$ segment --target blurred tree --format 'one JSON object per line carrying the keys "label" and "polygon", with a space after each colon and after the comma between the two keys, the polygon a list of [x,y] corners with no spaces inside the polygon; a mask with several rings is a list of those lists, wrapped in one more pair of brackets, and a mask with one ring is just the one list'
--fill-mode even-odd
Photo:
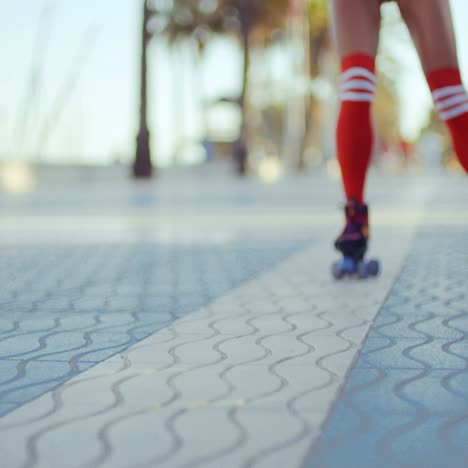
{"label": "blurred tree", "polygon": [[311,77],[316,77],[320,72],[320,64],[323,54],[329,49],[330,43],[329,20],[329,15],[328,0],[308,0],[309,37],[310,45],[310,71]]}
{"label": "blurred tree", "polygon": [[404,64],[398,51],[402,47],[406,48],[411,41],[406,27],[401,17],[399,10],[396,5],[389,4],[382,7],[382,21],[379,52],[377,58],[378,82],[373,108],[373,117],[376,133],[376,138],[381,149],[390,149],[389,154],[396,152],[401,159],[399,163],[404,162],[401,146],[403,139],[401,134],[400,121],[401,104],[399,97],[400,80]]}
{"label": "blurred tree", "polygon": [[239,100],[239,104],[241,111],[241,125],[239,137],[234,146],[234,155],[238,173],[242,175],[247,172],[248,162],[248,143],[247,99],[249,80],[251,49],[253,45],[267,46],[276,40],[274,38],[282,36],[274,33],[285,29],[289,14],[290,0],[270,0],[266,2],[262,0],[224,0],[224,7],[236,14],[235,18],[238,24],[237,33],[243,49],[243,66],[242,85]]}
{"label": "blurred tree", "polygon": [[135,175],[145,177],[150,175],[148,160],[151,161],[149,154],[149,133],[147,125],[146,89],[147,85],[147,46],[151,37],[156,34],[167,37],[170,45],[185,40],[195,41],[199,52],[203,51],[207,42],[215,35],[229,35],[235,37],[240,41],[243,51],[243,59],[242,84],[239,96],[236,101],[241,111],[241,123],[239,137],[234,145],[234,156],[238,173],[245,174],[247,169],[247,126],[246,107],[252,38],[254,36],[263,40],[271,39],[272,32],[284,26],[288,11],[289,0],[198,0],[144,0],[141,73],[141,93],[140,130],[137,139],[137,156],[134,168]]}
{"label": "blurred tree", "polygon": [[[457,156],[454,150],[452,141],[447,126],[441,119],[434,107],[430,111],[427,124],[421,130],[419,137],[420,141],[429,133],[433,133],[439,136],[442,151],[440,164],[444,167],[458,171],[462,171],[462,167],[458,160]],[[422,158],[425,155],[419,154]]]}
{"label": "blurred tree", "polygon": [[136,153],[133,168],[133,175],[137,178],[148,178],[152,176],[153,172],[153,168],[151,159],[150,144],[150,133],[148,127],[147,90],[148,74],[147,59],[148,54],[147,50],[151,35],[148,29],[148,23],[151,17],[150,3],[149,0],[143,0],[143,9],[141,31],[141,49],[140,72],[140,98],[139,127],[138,134],[136,138]]}
{"label": "blurred tree", "polygon": [[398,98],[398,75],[399,63],[390,55],[384,54],[379,56],[379,77],[375,99],[373,106],[373,119],[377,138],[383,142],[385,146],[397,144],[400,138],[400,124],[399,120],[400,110],[400,104]]}
{"label": "blurred tree", "polygon": [[[308,62],[310,79],[313,80],[319,77],[321,73],[321,66],[322,60],[325,54],[330,52],[331,46],[331,42],[329,26],[329,5],[327,0],[307,0],[307,17],[308,45],[309,60]],[[308,145],[312,135],[313,119],[313,115],[316,114],[316,107],[320,104],[310,90],[307,96],[305,115],[305,131],[301,143],[297,170],[304,170],[306,165],[305,156]]]}

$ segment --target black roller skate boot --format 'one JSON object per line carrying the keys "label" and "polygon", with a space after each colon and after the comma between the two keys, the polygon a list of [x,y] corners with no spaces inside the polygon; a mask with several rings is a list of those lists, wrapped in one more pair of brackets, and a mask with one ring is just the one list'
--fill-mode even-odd
{"label": "black roller skate boot", "polygon": [[352,276],[356,275],[361,278],[366,278],[370,276],[377,276],[379,272],[379,263],[374,260],[367,262],[363,259],[367,251],[369,236],[368,209],[367,205],[358,203],[356,200],[350,199],[345,206],[346,225],[344,230],[335,243],[335,248],[343,254],[343,258],[340,262],[335,262],[332,267],[332,274],[336,279],[340,279],[346,276]]}

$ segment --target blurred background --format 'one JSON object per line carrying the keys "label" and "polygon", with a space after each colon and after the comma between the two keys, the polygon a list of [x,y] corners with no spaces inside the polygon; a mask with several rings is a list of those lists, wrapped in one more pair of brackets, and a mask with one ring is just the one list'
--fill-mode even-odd
{"label": "blurred background", "polygon": [[[30,0],[26,2],[0,1],[1,84],[0,89],[0,158],[3,189],[27,189],[27,171],[42,166],[120,166],[138,178],[155,175],[159,169],[220,163],[230,167],[233,173],[254,175],[269,183],[288,173],[323,167],[332,176],[339,177],[334,148],[334,129],[338,102],[336,90],[337,62],[330,39],[326,0],[79,0]],[[421,171],[442,167],[455,171],[459,170],[443,126],[433,111],[431,99],[415,52],[395,4],[383,6],[384,21],[378,63],[379,87],[373,112],[377,136],[373,167],[386,172]],[[451,0],[463,75],[468,73],[468,31],[465,25],[468,14],[468,1]]]}

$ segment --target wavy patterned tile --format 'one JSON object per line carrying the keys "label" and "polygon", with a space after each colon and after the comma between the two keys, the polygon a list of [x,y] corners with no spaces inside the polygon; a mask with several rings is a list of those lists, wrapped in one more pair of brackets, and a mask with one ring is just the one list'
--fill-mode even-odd
{"label": "wavy patterned tile", "polygon": [[[120,467],[127,466],[203,467],[208,466],[266,466],[274,460],[290,460],[293,467],[298,464],[326,416],[360,345],[354,332],[364,335],[399,270],[404,253],[387,258],[388,275],[379,280],[379,287],[371,294],[364,294],[365,284],[338,284],[322,274],[330,258],[320,245],[315,244],[253,280],[242,285],[193,313],[175,321],[168,326],[73,378],[53,391],[0,419],[0,451],[4,444],[17,443],[18,453],[6,450],[8,463],[13,467],[27,459],[29,463],[44,466],[59,459],[52,442],[56,440],[66,447],[75,430],[86,431],[82,444],[89,443],[89,451],[76,454],[75,465]],[[82,358],[71,356],[69,362],[91,366],[93,361],[88,359],[97,352],[84,348]],[[116,347],[120,339],[119,325],[115,330]],[[112,320],[98,325],[112,326]],[[408,242],[409,236],[402,236],[402,242]],[[148,430],[139,437],[143,427]]]}
{"label": "wavy patterned tile", "polygon": [[[302,246],[302,241],[278,242],[247,241],[212,247],[186,247],[165,249],[160,246],[108,246],[26,247],[20,250],[3,248],[1,254],[16,276],[2,286],[4,297],[15,298],[2,311],[8,319],[0,335],[0,401],[15,401],[18,406],[40,395],[77,374],[123,350],[206,304],[243,282],[270,268]],[[14,408],[9,404],[0,408],[0,415]],[[13,370],[12,360],[16,361],[17,369]]]}
{"label": "wavy patterned tile", "polygon": [[303,467],[345,467],[350,459],[359,467],[390,466],[465,467],[468,459],[468,342],[464,326],[468,318],[468,309],[462,307],[468,295],[468,231],[462,228],[439,232],[435,229],[420,232],[403,270],[373,325],[343,390],[320,436],[304,462]]}

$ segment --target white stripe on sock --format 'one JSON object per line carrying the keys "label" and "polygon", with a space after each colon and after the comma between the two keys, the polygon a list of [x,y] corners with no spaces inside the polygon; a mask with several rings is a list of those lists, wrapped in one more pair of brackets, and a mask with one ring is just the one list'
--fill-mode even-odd
{"label": "white stripe on sock", "polygon": [[368,81],[364,80],[357,79],[355,80],[349,80],[340,85],[340,91],[359,90],[364,90],[374,92],[376,91],[376,86]]}
{"label": "white stripe on sock", "polygon": [[454,108],[444,112],[440,112],[440,116],[442,120],[446,121],[460,116],[465,113],[468,113],[468,103],[464,103],[464,104],[458,106]]}
{"label": "white stripe on sock", "polygon": [[463,85],[456,85],[454,86],[450,86],[437,89],[437,90],[433,91],[432,95],[434,100],[438,100],[438,99],[453,95],[458,94],[465,92]]}
{"label": "white stripe on sock", "polygon": [[372,82],[372,83],[376,83],[377,82],[375,74],[371,72],[365,68],[361,67],[352,67],[342,73],[340,78],[341,82],[344,82],[351,78],[365,78]]}
{"label": "white stripe on sock", "polygon": [[468,103],[468,96],[465,92],[462,94],[456,95],[452,97],[447,98],[443,100],[440,100],[435,103],[435,106],[438,111],[442,111],[451,107],[457,104],[464,103],[464,102]]}
{"label": "white stripe on sock", "polygon": [[374,94],[372,93],[360,92],[344,92],[346,93],[341,93],[340,96],[341,101],[345,101],[366,102],[372,102],[374,98]]}

